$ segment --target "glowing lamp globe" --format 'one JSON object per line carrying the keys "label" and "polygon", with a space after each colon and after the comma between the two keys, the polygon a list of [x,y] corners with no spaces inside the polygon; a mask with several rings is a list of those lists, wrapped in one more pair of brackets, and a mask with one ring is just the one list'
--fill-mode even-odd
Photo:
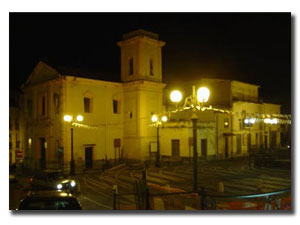
{"label": "glowing lamp globe", "polygon": [[82,115],[78,115],[76,119],[78,119],[76,120],[80,122],[83,121],[83,116]]}
{"label": "glowing lamp globe", "polygon": [[204,103],[202,102],[207,102],[209,98],[210,94],[210,93],[209,89],[205,87],[202,87],[198,89],[197,92],[197,98],[199,102]]}
{"label": "glowing lamp globe", "polygon": [[69,115],[65,115],[64,117],[64,121],[69,122],[73,121],[72,120],[72,116]]}
{"label": "glowing lamp globe", "polygon": [[167,118],[168,120],[167,116],[162,116],[162,118],[161,118],[163,122],[167,122]]}
{"label": "glowing lamp globe", "polygon": [[158,121],[158,117],[155,115],[153,115],[151,119],[153,123],[154,122],[157,122]]}
{"label": "glowing lamp globe", "polygon": [[171,92],[170,97],[171,101],[177,103],[181,101],[182,97],[182,95],[180,91],[176,90],[175,90]]}

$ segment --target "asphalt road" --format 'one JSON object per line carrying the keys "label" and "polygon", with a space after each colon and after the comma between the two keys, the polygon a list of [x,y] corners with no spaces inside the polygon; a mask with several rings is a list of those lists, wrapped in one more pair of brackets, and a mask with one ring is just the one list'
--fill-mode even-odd
{"label": "asphalt road", "polygon": [[[238,160],[226,160],[228,161],[208,162],[199,162],[199,187],[203,186],[208,194],[221,194],[218,192],[220,182],[222,182],[224,189],[223,195],[242,195],[251,194],[259,192],[269,192],[291,188],[291,171],[286,169],[252,168],[248,167],[248,161]],[[113,210],[113,186],[117,185],[119,194],[129,194],[127,195],[121,195],[117,200],[117,205],[124,209],[134,209],[137,201],[135,197],[132,193],[136,192],[135,185],[135,181],[141,180],[142,172],[140,165],[128,167],[124,165],[117,169],[113,169],[104,173],[95,171],[84,174],[78,175],[74,178],[80,183],[80,193],[76,194],[84,210]],[[147,168],[147,183],[150,188],[150,193],[153,194],[168,192],[165,188],[176,188],[185,191],[191,191],[193,184],[193,164],[184,164],[186,165],[167,166],[160,168],[151,167]],[[20,174],[17,178],[17,183],[10,183],[10,198],[9,209],[15,209],[26,192],[23,191],[28,182],[28,178]]]}

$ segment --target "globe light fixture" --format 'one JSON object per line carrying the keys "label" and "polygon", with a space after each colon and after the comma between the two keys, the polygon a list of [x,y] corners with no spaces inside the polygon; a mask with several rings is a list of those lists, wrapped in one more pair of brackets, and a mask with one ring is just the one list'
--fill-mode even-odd
{"label": "globe light fixture", "polygon": [[256,120],[255,118],[252,118],[249,120],[251,124],[254,124]]}
{"label": "globe light fixture", "polygon": [[69,122],[73,121],[72,120],[72,116],[69,115],[65,115],[64,117],[64,121]]}
{"label": "globe light fixture", "polygon": [[245,124],[249,124],[250,123],[249,119],[245,119],[244,122]]}
{"label": "globe light fixture", "polygon": [[155,115],[153,115],[151,119],[153,123],[154,122],[157,122],[158,121],[158,117]]}
{"label": "globe light fixture", "polygon": [[181,101],[182,97],[182,93],[180,91],[176,90],[175,90],[171,92],[170,97],[171,101],[177,103]]}
{"label": "globe light fixture", "polygon": [[209,89],[205,87],[202,87],[198,89],[197,92],[197,98],[199,102],[203,103],[208,101],[210,94],[210,93]]}
{"label": "globe light fixture", "polygon": [[168,119],[167,116],[162,116],[161,120],[164,122],[167,122]]}
{"label": "globe light fixture", "polygon": [[83,121],[83,116],[82,115],[78,115],[76,119],[77,119],[78,123],[79,122]]}

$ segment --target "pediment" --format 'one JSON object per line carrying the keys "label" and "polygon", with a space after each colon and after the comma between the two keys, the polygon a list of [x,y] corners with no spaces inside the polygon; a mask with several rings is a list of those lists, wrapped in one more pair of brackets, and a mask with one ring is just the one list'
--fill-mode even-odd
{"label": "pediment", "polygon": [[57,70],[56,70],[52,67],[41,61],[36,65],[36,66],[31,74],[27,80],[25,84],[25,86],[29,86],[37,84],[46,82],[47,81],[56,79],[60,77],[61,76]]}

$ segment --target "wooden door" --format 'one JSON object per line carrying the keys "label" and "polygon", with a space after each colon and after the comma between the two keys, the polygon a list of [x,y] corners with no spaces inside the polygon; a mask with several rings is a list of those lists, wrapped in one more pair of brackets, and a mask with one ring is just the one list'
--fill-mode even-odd
{"label": "wooden door", "polygon": [[176,139],[173,139],[172,142],[172,158],[175,159],[179,159],[180,157],[180,140]]}
{"label": "wooden door", "polygon": [[228,142],[228,137],[225,137],[225,158],[228,158],[229,157],[229,153]]}
{"label": "wooden door", "polygon": [[41,169],[45,169],[46,167],[46,152],[45,145],[46,139],[44,138],[40,138],[40,151],[41,155],[39,156],[41,156],[40,161],[40,167]]}
{"label": "wooden door", "polygon": [[85,147],[85,165],[87,169],[89,168],[93,168],[93,147]]}
{"label": "wooden door", "polygon": [[242,143],[241,142],[241,134],[239,134],[236,136],[237,146],[237,154],[241,154]]}

